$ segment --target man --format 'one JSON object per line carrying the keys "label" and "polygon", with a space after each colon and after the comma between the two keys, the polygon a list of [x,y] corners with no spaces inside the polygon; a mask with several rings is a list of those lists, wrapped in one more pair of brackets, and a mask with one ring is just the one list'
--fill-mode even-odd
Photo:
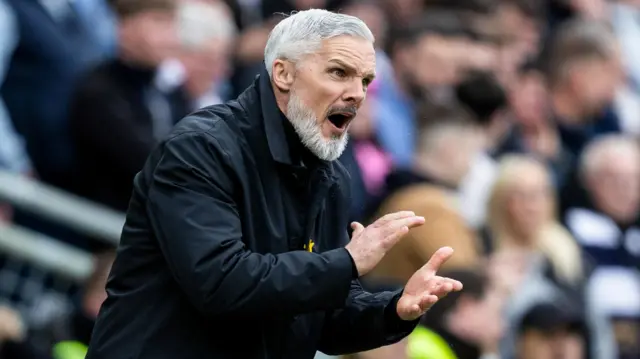
{"label": "man", "polygon": [[223,103],[226,96],[225,92],[231,66],[232,47],[237,31],[231,12],[225,3],[221,2],[187,1],[179,4],[178,13],[178,33],[182,47],[179,58],[186,71],[186,78],[184,86],[191,100],[193,110],[208,106]]}
{"label": "man", "polygon": [[75,152],[75,190],[78,194],[121,211],[126,211],[132,189],[132,180],[158,141],[169,133],[176,122],[191,111],[186,95],[181,87],[180,70],[173,70],[168,60],[177,53],[178,45],[175,24],[177,4],[175,0],[160,0],[145,2],[134,0],[113,0],[112,4],[118,17],[119,49],[118,57],[100,65],[87,74],[76,90],[70,110],[70,126]]}
{"label": "man", "polygon": [[[10,171],[16,173],[27,174],[32,171],[31,166],[31,162],[27,154],[25,145],[23,139],[17,132],[14,127],[1,95],[0,97],[0,170]],[[6,71],[11,59],[14,50],[18,42],[18,28],[14,13],[11,7],[7,4],[5,0],[0,0],[0,85],[3,83]],[[12,214],[12,208],[7,204],[0,202],[0,222],[11,220]]]}
{"label": "man", "polygon": [[499,342],[505,332],[505,324],[502,315],[504,299],[494,285],[488,275],[480,268],[449,271],[448,276],[465,282],[465,291],[446,297],[430,315],[422,320],[419,327],[408,337],[407,350],[409,359],[428,359],[432,358],[451,359],[499,359]]}
{"label": "man", "polygon": [[[6,76],[1,84],[0,91],[8,113],[18,133],[24,137],[27,151],[39,180],[68,190],[72,179],[69,173],[71,166],[73,149],[68,134],[68,106],[74,85],[82,74],[105,56],[100,44],[85,28],[76,6],[81,1],[36,1],[4,0],[13,10],[19,35],[18,42],[6,70]],[[97,20],[93,23],[96,28],[101,21]]]}
{"label": "man", "polygon": [[606,133],[619,132],[620,130],[617,116],[608,111],[615,98],[616,93],[620,88],[623,74],[620,62],[619,45],[615,37],[605,25],[595,22],[576,20],[561,26],[551,42],[546,57],[546,80],[554,119],[558,126],[561,141],[570,153],[577,156],[588,141],[597,135]]}
{"label": "man", "polygon": [[[621,358],[634,358],[640,350],[637,339],[640,334],[640,243],[640,150],[636,138],[621,135],[608,135],[599,137],[587,145],[580,159],[579,174],[575,183],[569,183],[563,192],[564,200],[564,220],[568,228],[592,261],[594,266],[593,273],[589,279],[587,297],[612,320]],[[602,296],[603,292],[609,293],[616,292],[617,296]]]}
{"label": "man", "polygon": [[499,142],[508,130],[508,124],[504,117],[504,113],[507,106],[507,97],[497,78],[491,72],[473,71],[467,75],[463,81],[455,87],[456,96],[461,103],[474,113],[482,135],[482,139],[484,143],[483,150],[478,153],[473,160],[469,170],[460,184],[460,201],[465,204],[461,209],[464,218],[472,228],[481,228],[485,222],[488,199],[490,192],[486,189],[492,187],[497,173],[497,165],[492,157]]}
{"label": "man", "polygon": [[543,303],[535,304],[522,318],[518,332],[518,350],[517,357],[523,359],[540,359],[553,358],[576,359],[588,357],[586,349],[587,339],[586,325],[585,320],[576,308],[569,306],[570,303]]}
{"label": "man", "polygon": [[355,279],[369,272],[397,240],[425,220],[409,212],[392,213],[367,228],[353,222],[353,238],[346,248],[349,187],[347,171],[335,161],[345,146],[348,126],[363,101],[375,67],[373,37],[364,23],[353,17],[321,10],[298,11],[278,24],[271,33],[265,51],[266,70],[237,100],[198,111],[179,123],[172,134],[157,147],[135,180],[135,187],[118,253],[107,284],[108,295],[98,318],[87,358],[189,358],[313,358],[317,349],[331,355],[359,351],[396,342],[412,331],[421,315],[441,297],[463,287],[460,282],[434,275],[438,267],[452,255],[452,248],[443,248],[407,282],[403,292],[365,293]]}
{"label": "man", "polygon": [[[447,95],[447,90],[457,79],[461,66],[460,49],[467,45],[467,33],[464,26],[455,15],[445,11],[438,11],[422,20],[400,28],[391,34],[388,49],[392,71],[379,81],[376,92],[373,118],[375,126],[376,137],[385,151],[390,154],[396,167],[406,168],[411,166],[417,140],[416,136],[418,125],[416,118],[417,106],[420,99],[427,96],[440,100]],[[430,66],[418,66],[427,62]]]}
{"label": "man", "polygon": [[371,273],[372,280],[402,284],[406,283],[416,270],[423,266],[438,249],[444,241],[456,251],[456,257],[446,263],[446,268],[467,268],[476,264],[480,255],[477,240],[465,221],[457,201],[460,185],[468,172],[475,157],[482,147],[480,130],[468,112],[455,107],[441,107],[426,110],[421,117],[429,119],[429,123],[424,125],[418,135],[418,144],[412,167],[408,169],[396,169],[386,179],[386,191],[379,200],[375,219],[386,213],[402,210],[410,210],[430,221],[428,225],[412,231],[403,241],[389,251],[379,264]]}

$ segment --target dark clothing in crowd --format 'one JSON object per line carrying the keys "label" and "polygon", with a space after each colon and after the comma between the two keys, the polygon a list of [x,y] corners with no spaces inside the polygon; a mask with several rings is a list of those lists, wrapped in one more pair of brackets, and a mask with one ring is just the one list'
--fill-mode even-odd
{"label": "dark clothing in crowd", "polygon": [[[142,168],[146,159],[160,138],[168,134],[175,123],[189,112],[189,103],[187,97],[180,86],[163,92],[155,83],[156,70],[131,66],[118,60],[113,60],[100,65],[88,74],[83,80],[76,92],[72,103],[70,125],[76,154],[75,173],[75,189],[80,195],[118,210],[125,211],[133,188],[133,178]],[[150,111],[151,107],[158,111]]]}
{"label": "dark clothing in crowd", "polygon": [[107,286],[108,296],[97,321],[87,359],[120,358],[130,357],[159,359],[232,358],[313,358],[317,349],[329,354],[357,352],[396,342],[411,332],[417,323],[399,320],[395,307],[401,292],[366,293],[355,279],[357,275],[352,258],[346,250],[350,187],[348,174],[340,163],[320,161],[305,149],[277,106],[268,76],[264,69],[258,80],[235,101],[201,110],[181,121],[170,136],[156,148],[135,181],[135,188],[117,255]]}
{"label": "dark clothing in crowd", "polygon": [[[619,133],[621,132],[618,116],[611,108],[607,108],[601,115],[588,123],[575,127],[566,126],[561,124],[558,127],[561,140],[566,149],[568,149],[574,156],[578,156],[589,141],[598,136],[606,134]],[[555,123],[561,123],[560,119],[555,119]]]}
{"label": "dark clothing in crowd", "polygon": [[69,172],[72,165],[72,147],[68,132],[68,103],[79,76],[88,68],[101,59],[104,55],[100,48],[86,31],[72,1],[40,1],[6,0],[13,9],[18,23],[19,41],[8,69],[5,80],[0,88],[2,97],[16,128],[25,138],[29,155],[41,180],[66,189],[69,181]]}

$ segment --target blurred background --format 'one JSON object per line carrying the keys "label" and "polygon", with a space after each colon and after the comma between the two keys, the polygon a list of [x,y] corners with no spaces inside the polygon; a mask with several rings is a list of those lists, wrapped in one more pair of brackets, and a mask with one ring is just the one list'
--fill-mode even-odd
{"label": "blurred background", "polygon": [[465,289],[440,301],[411,336],[397,345],[351,356],[362,359],[584,359],[640,358],[640,0],[0,0],[0,359],[82,359],[94,320],[105,295],[104,287],[132,188],[132,180],[156,142],[168,133],[175,122],[193,110],[234,98],[252,83],[261,66],[268,32],[288,12],[312,8],[325,8],[357,16],[367,23],[377,39],[377,77],[352,127],[350,144],[341,159],[352,175],[352,219],[366,224],[391,211],[412,210],[426,218],[428,224],[411,232],[362,283],[370,290],[399,288],[440,246],[449,245],[457,251],[442,273],[464,282]]}

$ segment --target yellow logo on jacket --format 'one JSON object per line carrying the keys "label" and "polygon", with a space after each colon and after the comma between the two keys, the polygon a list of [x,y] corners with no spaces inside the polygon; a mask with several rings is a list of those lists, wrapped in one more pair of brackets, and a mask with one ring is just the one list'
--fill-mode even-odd
{"label": "yellow logo on jacket", "polygon": [[313,249],[315,245],[314,241],[311,239],[309,239],[309,242],[303,246],[304,249],[309,252],[313,252]]}

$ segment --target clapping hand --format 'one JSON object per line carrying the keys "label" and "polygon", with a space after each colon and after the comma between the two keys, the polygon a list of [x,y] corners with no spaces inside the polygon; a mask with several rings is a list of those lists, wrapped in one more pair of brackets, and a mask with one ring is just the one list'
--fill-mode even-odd
{"label": "clapping hand", "polygon": [[403,293],[397,304],[397,313],[402,320],[410,321],[418,318],[431,308],[439,299],[444,297],[451,292],[462,290],[463,286],[461,282],[448,278],[437,276],[436,274],[439,269],[453,254],[453,249],[449,247],[443,247],[436,251],[426,264],[420,269],[414,273],[405,286]]}

